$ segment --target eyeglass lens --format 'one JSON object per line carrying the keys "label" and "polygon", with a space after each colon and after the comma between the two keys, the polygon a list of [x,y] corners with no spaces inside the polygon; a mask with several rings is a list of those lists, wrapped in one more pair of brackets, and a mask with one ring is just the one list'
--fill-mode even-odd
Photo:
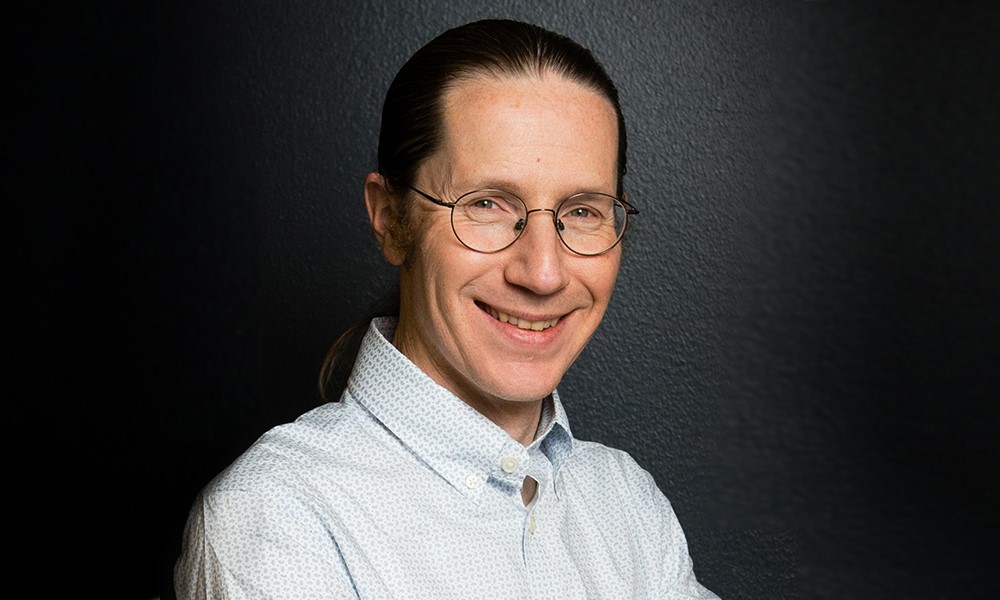
{"label": "eyeglass lens", "polygon": [[[486,252],[498,251],[512,244],[526,227],[529,215],[524,202],[515,195],[495,190],[481,190],[466,194],[456,202],[452,215],[452,222],[455,233],[462,243],[475,250]],[[595,193],[585,193],[572,196],[564,201],[553,211],[542,211],[553,215],[557,231],[564,244],[573,251],[582,254],[599,254],[614,246],[623,234],[627,218],[625,206],[612,196]]]}

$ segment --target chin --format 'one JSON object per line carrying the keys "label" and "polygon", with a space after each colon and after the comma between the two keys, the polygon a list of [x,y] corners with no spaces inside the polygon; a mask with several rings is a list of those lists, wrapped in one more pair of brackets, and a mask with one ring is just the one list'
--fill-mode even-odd
{"label": "chin", "polygon": [[535,375],[529,372],[514,370],[510,376],[505,378],[501,381],[496,382],[492,388],[496,397],[509,402],[522,403],[538,401],[548,396],[558,385],[559,379]]}
{"label": "chin", "polygon": [[554,387],[546,391],[530,392],[519,391],[506,394],[499,396],[505,401],[514,404],[521,404],[537,402],[547,397],[555,389]]}

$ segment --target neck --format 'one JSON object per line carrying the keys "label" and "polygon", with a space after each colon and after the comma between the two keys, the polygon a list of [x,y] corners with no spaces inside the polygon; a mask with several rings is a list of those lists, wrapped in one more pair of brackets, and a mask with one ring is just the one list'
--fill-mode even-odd
{"label": "neck", "polygon": [[504,406],[499,407],[492,405],[482,406],[470,403],[474,408],[498,426],[505,430],[510,437],[525,446],[530,445],[534,440],[540,422],[543,400],[529,402],[516,402],[503,401]]}
{"label": "neck", "polygon": [[405,327],[401,318],[394,335],[392,342],[396,348],[434,381],[451,392],[478,412],[506,431],[510,437],[526,446],[531,444],[537,432],[544,398],[536,400],[509,400],[484,392],[472,384],[462,385],[463,379],[449,364],[445,369],[438,369],[436,361],[420,350],[423,346],[419,344],[411,344],[407,333],[409,329]]}

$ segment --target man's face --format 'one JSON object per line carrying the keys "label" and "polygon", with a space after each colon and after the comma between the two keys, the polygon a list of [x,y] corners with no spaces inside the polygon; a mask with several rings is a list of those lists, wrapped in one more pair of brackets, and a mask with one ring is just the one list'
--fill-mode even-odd
{"label": "man's face", "polygon": [[[463,246],[451,231],[449,210],[413,196],[411,223],[416,238],[401,267],[401,314],[394,344],[437,382],[488,416],[542,399],[552,391],[594,333],[610,301],[620,261],[620,246],[603,255],[588,258],[571,253],[559,240],[549,212],[532,213],[523,234],[511,247],[493,254],[478,253]],[[581,191],[616,193],[617,123],[613,106],[596,92],[556,75],[540,78],[478,78],[462,82],[444,95],[444,138],[440,149],[419,169],[414,187],[449,202],[474,189],[492,188],[510,191],[523,198],[529,209],[556,207],[562,199]]]}

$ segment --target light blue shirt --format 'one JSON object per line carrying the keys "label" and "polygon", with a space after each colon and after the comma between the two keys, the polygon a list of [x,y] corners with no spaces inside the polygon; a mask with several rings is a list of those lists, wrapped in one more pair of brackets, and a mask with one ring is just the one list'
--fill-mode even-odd
{"label": "light blue shirt", "polygon": [[[574,438],[557,392],[545,402],[536,440],[527,448],[426,375],[391,344],[395,321],[377,318],[368,330],[341,402],[322,405],[289,424],[271,429],[203,490],[192,508],[174,575],[177,598],[372,599],[668,599],[717,597],[697,583],[682,530],[670,505],[649,474],[624,452]],[[520,490],[525,475],[538,481],[536,497],[525,507]]]}

